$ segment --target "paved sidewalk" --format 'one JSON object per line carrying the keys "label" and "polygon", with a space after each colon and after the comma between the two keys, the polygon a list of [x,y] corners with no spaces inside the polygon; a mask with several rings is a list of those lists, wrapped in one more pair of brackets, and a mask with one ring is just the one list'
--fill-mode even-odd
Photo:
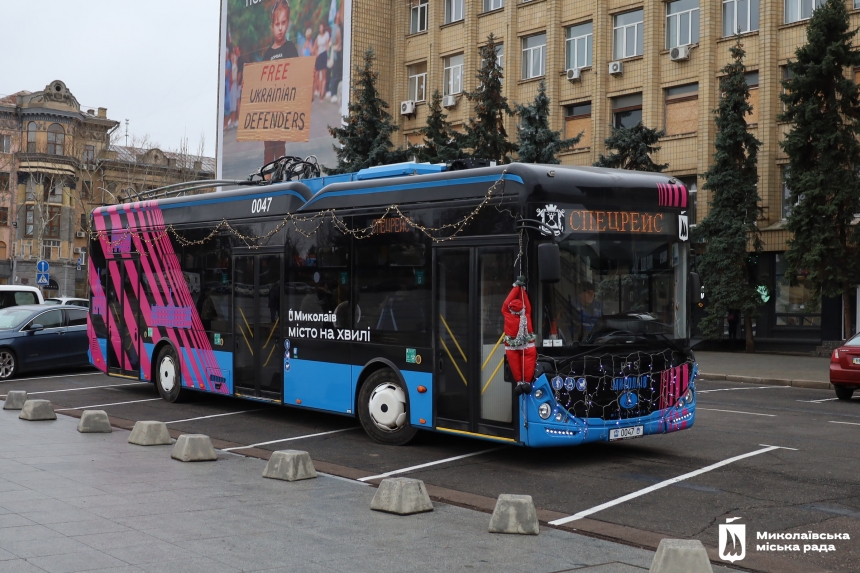
{"label": "paved sidewalk", "polygon": [[741,382],[768,383],[829,389],[829,357],[800,356],[758,353],[696,351],[695,355],[699,366],[699,370],[705,378],[724,378]]}
{"label": "paved sidewalk", "polygon": [[60,415],[58,421],[30,422],[19,420],[17,410],[0,412],[0,572],[44,571],[62,573],[86,570],[119,573],[150,571],[178,573],[199,571],[209,573],[244,571],[315,572],[505,571],[631,573],[648,571],[654,553],[545,527],[537,537],[488,534],[488,514],[435,502],[433,513],[402,517],[370,511],[369,507],[376,488],[328,475],[294,484],[261,478],[264,461],[219,452],[218,462],[183,463],[169,459],[172,446],[142,447],[127,444],[128,431],[116,430],[111,434],[78,434],[75,419]]}

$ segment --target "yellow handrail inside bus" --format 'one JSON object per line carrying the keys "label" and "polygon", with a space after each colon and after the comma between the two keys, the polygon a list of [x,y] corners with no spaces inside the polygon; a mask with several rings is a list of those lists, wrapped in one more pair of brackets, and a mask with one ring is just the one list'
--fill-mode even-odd
{"label": "yellow handrail inside bus", "polygon": [[254,337],[253,332],[240,306],[238,309],[244,321],[249,334],[252,338]]}
{"label": "yellow handrail inside bus", "polygon": [[465,385],[468,385],[465,377],[460,369],[456,363],[450,351],[441,336],[440,341],[443,348],[449,357],[454,367],[460,376]]}
{"label": "yellow handrail inside bus", "polygon": [[468,362],[466,356],[459,344],[456,338],[445,320],[443,315],[440,312],[440,318],[448,333],[451,337],[453,341],[460,353],[464,361],[464,362]]}
{"label": "yellow handrail inside bus", "polygon": [[239,329],[242,334],[244,341],[245,339],[246,345],[247,345],[252,356],[254,355],[253,350],[249,342],[244,330],[241,327],[241,325],[239,325]]}
{"label": "yellow handrail inside bus", "polygon": [[262,366],[266,367],[271,359],[271,358],[276,347],[276,345],[273,345],[271,350],[264,365]]}
{"label": "yellow handrail inside bus", "polygon": [[481,368],[482,372],[489,362],[491,358],[502,341],[505,335],[504,332],[503,332],[499,339],[487,357]]}
{"label": "yellow handrail inside bus", "polygon": [[498,372],[504,362],[504,357],[503,357],[487,381],[487,382],[484,386],[481,392],[482,395],[486,390],[495,376]]}
{"label": "yellow handrail inside bus", "polygon": [[277,326],[279,322],[279,317],[278,317],[275,322],[266,341],[264,345],[264,347],[269,344],[269,340],[270,341],[272,336],[276,330]]}

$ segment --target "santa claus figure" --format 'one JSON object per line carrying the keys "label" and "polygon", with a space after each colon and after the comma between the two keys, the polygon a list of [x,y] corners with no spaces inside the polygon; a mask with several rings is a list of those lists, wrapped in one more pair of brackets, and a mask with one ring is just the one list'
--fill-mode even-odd
{"label": "santa claus figure", "polygon": [[518,277],[510,293],[503,303],[502,310],[504,321],[504,336],[506,355],[510,369],[517,384],[515,391],[517,395],[531,393],[537,353],[534,342],[535,338],[532,325],[530,301],[524,286],[524,277]]}

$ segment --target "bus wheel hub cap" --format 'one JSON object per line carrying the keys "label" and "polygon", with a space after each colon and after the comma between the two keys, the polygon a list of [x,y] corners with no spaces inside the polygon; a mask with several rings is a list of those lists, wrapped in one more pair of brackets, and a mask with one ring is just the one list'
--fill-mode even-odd
{"label": "bus wheel hub cap", "polygon": [[404,392],[396,385],[385,383],[375,388],[370,397],[369,408],[370,415],[376,426],[385,431],[391,432],[402,428],[406,423],[406,398]]}
{"label": "bus wheel hub cap", "polygon": [[159,369],[160,380],[162,388],[167,392],[171,392],[174,387],[175,383],[175,368],[173,360],[169,357],[165,357],[161,362]]}

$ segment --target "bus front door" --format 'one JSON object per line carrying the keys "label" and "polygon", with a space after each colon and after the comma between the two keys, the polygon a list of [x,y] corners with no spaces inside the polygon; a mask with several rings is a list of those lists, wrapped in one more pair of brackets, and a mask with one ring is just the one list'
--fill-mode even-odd
{"label": "bus front door", "polygon": [[233,326],[234,348],[234,390],[236,395],[281,401],[283,388],[283,359],[284,351],[280,334],[280,295],[282,287],[282,257],[278,254],[263,254],[259,255],[238,255],[233,258]]}
{"label": "bus front door", "polygon": [[513,263],[516,257],[516,245],[474,247],[438,247],[435,254],[435,319],[436,372],[434,380],[437,428],[509,439],[515,439],[516,410],[512,384],[504,380],[504,354],[502,305],[515,278]]}
{"label": "bus front door", "polygon": [[140,292],[140,265],[138,258],[108,260],[107,282],[105,286],[108,311],[108,367],[111,374],[138,378],[140,374],[140,340],[139,336]]}

